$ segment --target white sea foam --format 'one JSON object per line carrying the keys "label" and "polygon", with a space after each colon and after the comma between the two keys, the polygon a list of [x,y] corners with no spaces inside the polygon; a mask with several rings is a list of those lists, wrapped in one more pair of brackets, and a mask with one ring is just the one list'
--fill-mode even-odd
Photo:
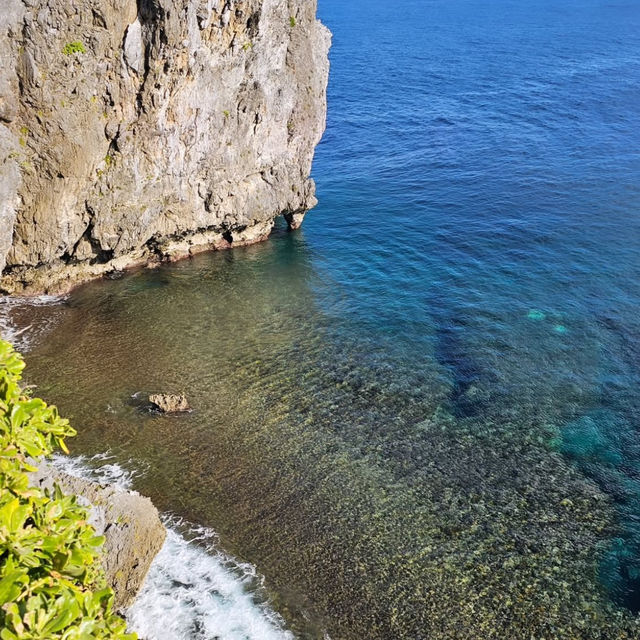
{"label": "white sea foam", "polygon": [[216,535],[209,529],[190,527],[185,533],[185,524],[175,519],[167,519],[167,540],[153,563],[142,590],[127,616],[130,628],[147,640],[290,640],[294,638],[292,633],[285,630],[281,619],[263,601],[261,581],[253,566],[239,563],[215,548]]}
{"label": "white sea foam", "polygon": [[32,297],[18,297],[0,296],[0,338],[8,341],[13,344],[15,348],[23,352],[27,351],[35,337],[47,331],[55,320],[50,314],[40,319],[38,323],[17,327],[14,321],[13,314],[18,307],[37,307],[59,305],[67,296],[40,295]]}
{"label": "white sea foam", "polygon": [[135,463],[131,460],[127,461],[129,466],[125,467],[115,461],[115,456],[109,452],[88,456],[72,456],[57,454],[53,455],[51,461],[58,469],[72,476],[86,479],[101,484],[108,484],[123,490],[131,490],[134,478],[142,475],[143,471],[133,470]]}
{"label": "white sea foam", "polygon": [[[126,616],[131,630],[146,640],[293,640],[294,635],[285,629],[283,620],[268,606],[261,577],[252,565],[239,562],[219,549],[215,532],[208,528],[194,525],[176,517],[165,515],[163,520],[167,529],[167,539],[153,562],[140,594]],[[130,470],[140,466],[131,461],[124,466],[116,462],[112,454],[107,453],[94,456],[54,456],[52,461],[60,469],[71,475],[130,490],[134,479],[140,472]]]}

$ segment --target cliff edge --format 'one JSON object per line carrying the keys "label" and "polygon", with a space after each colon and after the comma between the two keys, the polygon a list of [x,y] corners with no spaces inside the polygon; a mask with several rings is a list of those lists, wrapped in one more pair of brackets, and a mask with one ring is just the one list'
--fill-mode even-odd
{"label": "cliff edge", "polygon": [[200,250],[224,248],[256,242],[269,236],[275,217],[283,213],[292,228],[299,226],[306,211],[315,205],[314,184],[309,177],[314,150],[324,131],[330,33],[316,18],[316,0],[73,0],[3,0],[0,17],[0,290],[8,293],[61,291],[84,279],[138,264],[183,257]]}

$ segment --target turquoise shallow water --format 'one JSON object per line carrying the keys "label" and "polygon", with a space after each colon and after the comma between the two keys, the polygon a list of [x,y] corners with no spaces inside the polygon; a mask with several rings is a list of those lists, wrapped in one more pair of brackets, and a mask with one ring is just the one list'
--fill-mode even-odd
{"label": "turquoise shallow water", "polygon": [[[30,350],[30,379],[80,427],[75,451],[90,454],[109,449],[121,460],[136,460],[146,472],[134,482],[164,510],[217,530],[223,549],[258,566],[274,606],[300,638],[368,638],[588,638],[639,637],[631,615],[640,608],[640,256],[640,109],[640,7],[634,2],[550,2],[409,0],[404,3],[320,1],[320,16],[334,32],[328,128],[314,165],[320,203],[296,234],[280,230],[264,245],[217,254],[82,287],[60,304],[12,309],[16,323],[48,325]],[[185,417],[159,417],[147,412],[142,398],[151,391],[186,390],[196,410]]]}

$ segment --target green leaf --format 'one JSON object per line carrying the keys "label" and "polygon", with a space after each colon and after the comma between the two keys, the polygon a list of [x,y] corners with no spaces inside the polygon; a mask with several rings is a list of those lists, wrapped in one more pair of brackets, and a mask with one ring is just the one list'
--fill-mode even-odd
{"label": "green leaf", "polygon": [[18,569],[5,574],[5,575],[0,581],[0,605],[4,605],[5,603],[14,601],[20,594],[23,588],[29,581],[29,579],[26,573]]}
{"label": "green leaf", "polygon": [[42,631],[46,634],[60,631],[68,627],[75,619],[79,617],[81,613],[80,608],[76,600],[67,593],[56,600],[55,604],[59,613],[44,626]]}
{"label": "green leaf", "polygon": [[10,532],[15,532],[22,527],[29,513],[30,509],[28,505],[21,505],[19,499],[15,498],[0,508],[0,526],[6,526]]}

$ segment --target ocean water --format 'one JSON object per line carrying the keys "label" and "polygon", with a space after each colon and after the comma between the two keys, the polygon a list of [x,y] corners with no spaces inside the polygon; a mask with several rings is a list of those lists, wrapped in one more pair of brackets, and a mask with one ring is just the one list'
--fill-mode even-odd
{"label": "ocean water", "polygon": [[[144,584],[134,604],[126,613],[129,630],[137,632],[144,640],[203,640],[214,639],[237,640],[293,640],[292,634],[284,629],[284,621],[270,608],[264,594],[263,579],[250,564],[240,563],[220,550],[215,531],[166,513],[162,519],[168,532],[165,542],[152,564]],[[52,462],[58,468],[68,474],[129,491],[133,489],[134,479],[146,472],[131,459],[122,465],[108,451],[88,457],[54,455]]]}
{"label": "ocean water", "polygon": [[[3,306],[9,327],[32,326],[28,380],[73,420],[79,431],[72,451],[91,456],[106,450],[144,470],[132,483],[172,517],[215,532],[215,552],[205,548],[206,563],[220,553],[261,576],[259,588],[232,571],[243,587],[230,602],[277,612],[276,631],[302,639],[371,640],[634,638],[640,635],[640,253],[640,7],[635,1],[408,0],[402,3],[320,0],[319,15],[334,33],[327,132],[317,151],[314,169],[320,203],[295,234],[280,226],[269,242],[86,285],[56,304]],[[178,418],[155,415],[144,401],[149,392],[185,390],[195,410]],[[145,596],[151,621],[179,572],[205,576],[177,552],[173,576],[154,582],[157,598]],[[196,617],[204,638],[236,636],[206,630],[206,616]]]}

